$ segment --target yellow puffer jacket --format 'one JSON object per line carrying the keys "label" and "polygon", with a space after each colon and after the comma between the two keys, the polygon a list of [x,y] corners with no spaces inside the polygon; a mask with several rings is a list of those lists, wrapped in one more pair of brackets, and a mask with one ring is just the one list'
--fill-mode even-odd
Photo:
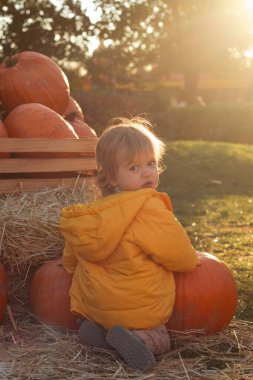
{"label": "yellow puffer jacket", "polygon": [[72,311],[94,321],[108,329],[117,324],[129,329],[144,329],[153,328],[166,322],[172,313],[175,295],[175,285],[172,271],[190,271],[194,269],[197,263],[197,256],[184,229],[174,216],[169,198],[166,193],[160,193],[153,189],[142,189],[140,190],[123,192],[105,197],[88,204],[79,204],[66,207],[61,211],[61,231],[65,239],[65,247],[63,257],[63,265],[67,271],[73,273],[73,279],[70,291]]}

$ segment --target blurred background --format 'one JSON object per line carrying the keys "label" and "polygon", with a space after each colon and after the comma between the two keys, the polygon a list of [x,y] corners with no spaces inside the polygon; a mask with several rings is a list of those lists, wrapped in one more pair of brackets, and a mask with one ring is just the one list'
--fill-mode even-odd
{"label": "blurred background", "polygon": [[86,120],[99,134],[106,125],[109,119],[115,116],[132,116],[140,114],[148,118],[155,126],[159,134],[170,140],[202,140],[247,143],[253,143],[253,0],[106,0],[2,0],[0,12],[0,60],[19,51],[32,50],[42,53],[54,59],[62,68],[69,79],[72,95],[82,107]]}

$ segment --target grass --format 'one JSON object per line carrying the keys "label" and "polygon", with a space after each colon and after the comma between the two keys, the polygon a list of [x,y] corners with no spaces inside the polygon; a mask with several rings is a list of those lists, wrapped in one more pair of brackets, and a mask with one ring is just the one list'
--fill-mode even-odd
{"label": "grass", "polygon": [[168,143],[167,155],[165,160],[166,170],[161,176],[161,182],[159,190],[167,192],[170,196],[173,204],[175,214],[187,230],[194,246],[198,250],[205,251],[213,254],[224,261],[232,272],[237,283],[239,299],[236,317],[245,320],[253,321],[253,185],[253,146],[236,144],[209,142],[182,141],[178,142]]}

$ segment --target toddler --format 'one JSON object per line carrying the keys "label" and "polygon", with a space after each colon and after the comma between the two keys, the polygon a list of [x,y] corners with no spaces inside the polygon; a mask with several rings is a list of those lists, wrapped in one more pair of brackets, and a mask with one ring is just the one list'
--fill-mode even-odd
{"label": "toddler", "polygon": [[165,326],[173,310],[175,295],[174,271],[186,272],[194,269],[198,261],[196,253],[184,229],[173,214],[170,200],[167,194],[158,192],[159,174],[161,170],[161,160],[165,150],[163,142],[152,132],[150,124],[142,118],[124,119],[118,119],[102,133],[96,148],[96,157],[98,172],[97,181],[102,193],[102,197],[88,204],[76,204],[64,208],[61,213],[61,231],[65,239],[65,247],[63,255],[63,266],[69,272],[74,274],[70,291],[71,310],[84,318],[78,333],[81,341],[94,347],[115,349],[129,367],[141,370],[151,370],[156,364],[156,357],[170,350],[170,339]]}

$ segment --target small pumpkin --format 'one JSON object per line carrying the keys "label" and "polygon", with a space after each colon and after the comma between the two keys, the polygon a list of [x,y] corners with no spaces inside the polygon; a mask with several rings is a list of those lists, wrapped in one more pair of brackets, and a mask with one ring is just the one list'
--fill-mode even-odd
{"label": "small pumpkin", "polygon": [[237,293],[237,288],[236,283],[231,272],[225,264],[213,255],[204,252],[198,254],[200,260],[200,264],[194,271],[185,273],[174,273],[176,288],[176,297],[173,312],[167,324],[168,329],[180,331],[189,330],[200,330],[206,334],[218,332],[228,326],[236,311],[238,298]]}
{"label": "small pumpkin", "polygon": [[29,291],[29,300],[32,313],[41,321],[46,324],[71,329],[77,329],[78,327],[76,322],[77,316],[70,312],[70,299],[69,292],[72,281],[72,274],[67,273],[64,269],[61,263],[61,259],[57,258],[42,265],[34,274],[31,281]]}
{"label": "small pumpkin", "polygon": [[97,137],[97,135],[94,129],[92,128],[86,123],[77,116],[76,115],[75,113],[72,113],[65,117],[65,118],[72,126],[79,138],[88,138]]}
{"label": "small pumpkin", "polygon": [[[65,119],[69,121],[79,138],[95,138],[98,136],[97,135],[94,129],[93,129],[87,124],[82,120],[79,119],[75,114],[76,113],[72,113],[65,117]],[[96,156],[94,152],[84,152],[86,153],[81,153],[81,156],[92,157]],[[94,171],[84,171],[83,173],[87,175],[94,175]]]}
{"label": "small pumpkin", "polygon": [[76,100],[71,96],[70,95],[68,105],[63,114],[63,117],[68,117],[68,115],[73,114],[75,114],[73,115],[81,120],[84,120],[84,117],[83,112],[80,106]]}
{"label": "small pumpkin", "polygon": [[0,323],[3,319],[4,315],[7,305],[7,277],[6,273],[2,264],[0,262]]}
{"label": "small pumpkin", "polygon": [[7,112],[9,112],[19,105],[27,103],[40,103],[48,107],[61,114],[62,114],[68,105],[70,89],[68,79],[60,67],[50,58],[42,54],[32,51],[25,51],[16,54],[10,57],[6,57],[0,66],[0,99]]}

